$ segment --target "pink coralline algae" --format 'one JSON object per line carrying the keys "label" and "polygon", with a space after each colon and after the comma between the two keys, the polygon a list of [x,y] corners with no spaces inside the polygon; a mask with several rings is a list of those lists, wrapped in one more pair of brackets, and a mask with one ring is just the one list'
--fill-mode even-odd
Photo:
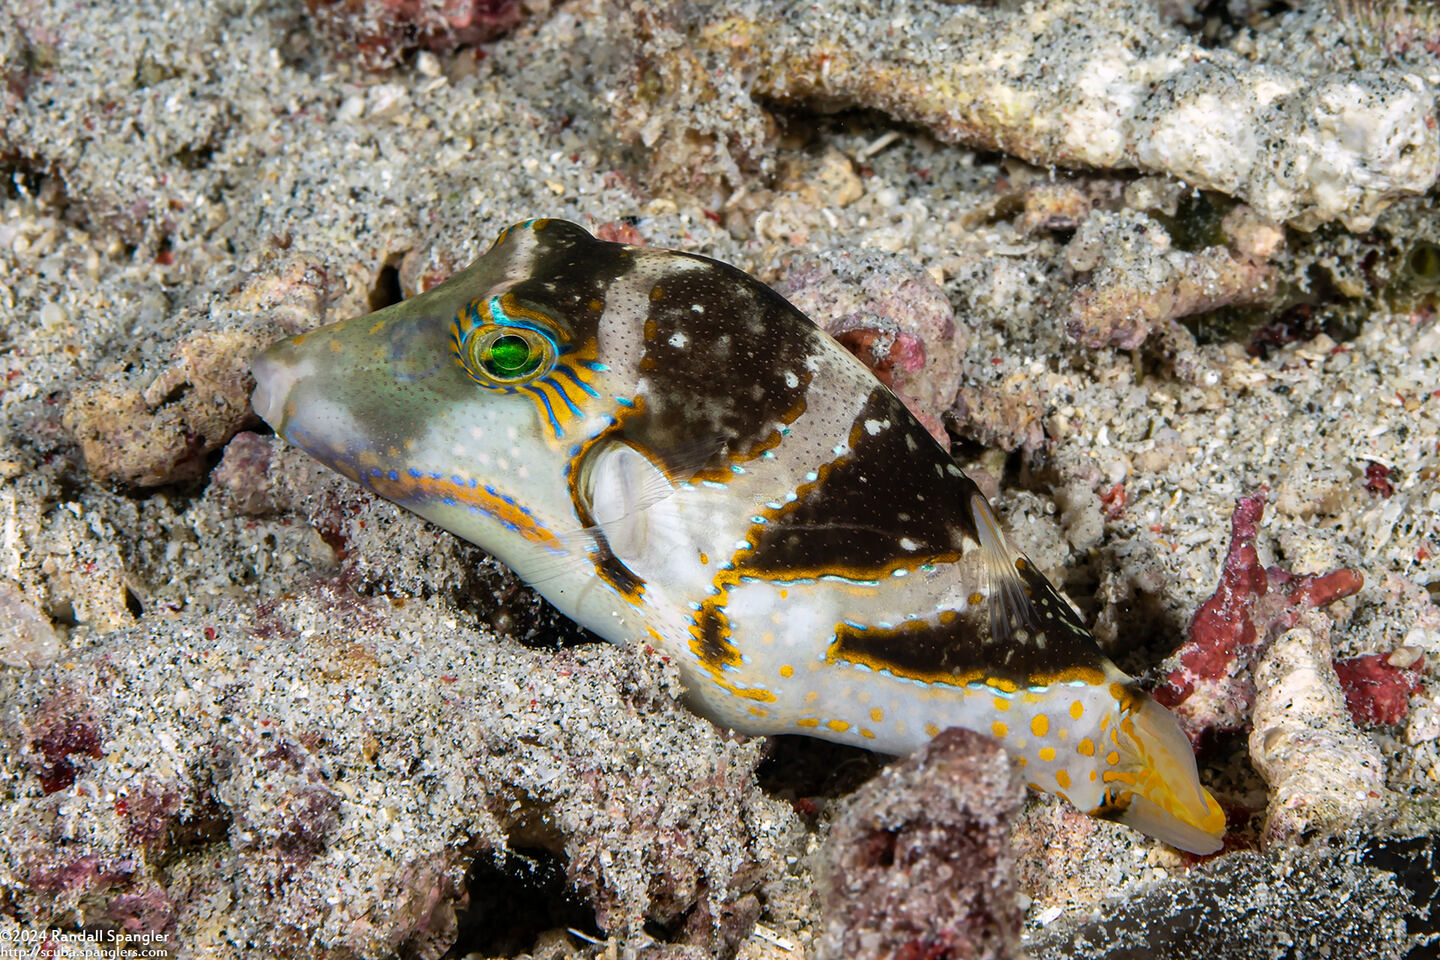
{"label": "pink coralline algae", "polygon": [[77,757],[101,758],[104,754],[102,747],[103,739],[98,724],[88,710],[77,709],[68,696],[58,695],[39,710],[39,724],[29,745],[36,756],[32,759],[43,793],[50,794],[70,787],[77,777]]}
{"label": "pink coralline algae", "polygon": [[968,341],[965,330],[956,327],[954,310],[935,278],[904,258],[874,253],[859,255],[844,254],[825,259],[800,259],[790,264],[776,289],[846,347],[899,396],[938,442],[948,447],[949,438],[939,416],[953,403],[960,374],[960,358]]}
{"label": "pink coralline algae", "polygon": [[1187,629],[1186,640],[1167,662],[1170,670],[1154,693],[1156,699],[1175,713],[1193,743],[1207,730],[1237,730],[1247,721],[1256,690],[1249,668],[1273,639],[1295,625],[1301,614],[1357,593],[1363,584],[1363,577],[1353,569],[1342,569],[1321,575],[1295,575],[1276,566],[1261,567],[1256,549],[1256,533],[1266,499],[1263,493],[1240,499],[1233,513],[1231,542],[1215,593],[1198,608]]}
{"label": "pink coralline algae", "polygon": [[1339,678],[1349,712],[1358,723],[1395,724],[1403,720],[1408,712],[1410,696],[1420,691],[1423,685],[1424,656],[1416,656],[1412,662],[1397,663],[1395,654],[1369,654],[1334,662],[1333,666]]}
{"label": "pink coralline algae", "polygon": [[623,220],[613,220],[599,224],[594,231],[597,238],[610,242],[616,242],[640,246],[646,245],[645,238],[633,224]]}
{"label": "pink coralline algae", "polygon": [[1020,916],[1014,883],[1015,860],[1010,841],[1011,822],[1024,801],[1020,775],[996,741],[968,730],[953,728],[942,732],[918,753],[889,767],[847,800],[835,820],[820,872],[825,924],[817,955],[824,960],[954,960],[1018,956]]}
{"label": "pink coralline algae", "polygon": [[1394,494],[1394,488],[1390,478],[1390,469],[1383,465],[1374,461],[1369,461],[1366,466],[1365,475],[1366,479],[1365,488],[1370,494],[1383,498],[1388,498]]}
{"label": "pink coralline algae", "polygon": [[494,39],[518,25],[522,18],[521,4],[514,0],[306,0],[319,29],[350,50],[365,69],[380,70],[394,66],[411,50],[421,47],[438,52]]}

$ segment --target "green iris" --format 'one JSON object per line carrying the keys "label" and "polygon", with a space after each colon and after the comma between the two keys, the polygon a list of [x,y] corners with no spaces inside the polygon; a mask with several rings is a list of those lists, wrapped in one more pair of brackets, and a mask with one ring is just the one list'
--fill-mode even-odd
{"label": "green iris", "polygon": [[521,327],[493,331],[479,338],[472,348],[472,361],[484,376],[498,383],[511,384],[532,378],[548,360],[553,358],[554,350],[547,338],[533,331]]}
{"label": "green iris", "polygon": [[512,335],[505,335],[496,340],[491,346],[484,364],[487,371],[498,378],[507,379],[523,375],[532,371],[538,366],[541,359],[541,353],[533,348],[523,337]]}

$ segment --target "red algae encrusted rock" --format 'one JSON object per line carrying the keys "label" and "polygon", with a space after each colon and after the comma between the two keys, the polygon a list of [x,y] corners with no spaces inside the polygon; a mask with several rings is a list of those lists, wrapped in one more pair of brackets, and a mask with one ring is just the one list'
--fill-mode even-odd
{"label": "red algae encrusted rock", "polygon": [[1363,577],[1353,569],[1342,569],[1321,575],[1295,575],[1275,566],[1261,567],[1256,548],[1256,534],[1267,496],[1263,493],[1240,499],[1233,513],[1231,542],[1215,593],[1196,611],[1187,629],[1186,640],[1166,662],[1168,672],[1154,692],[1156,699],[1174,712],[1193,742],[1207,729],[1232,730],[1243,726],[1256,694],[1249,668],[1270,641],[1294,625],[1301,614],[1357,593],[1363,584]]}
{"label": "red algae encrusted rock", "polygon": [[869,252],[858,254],[840,253],[821,258],[794,259],[776,289],[852,352],[899,396],[941,444],[950,444],[939,416],[952,405],[967,339],[964,330],[956,328],[954,309],[934,278],[908,259],[888,254]]}
{"label": "red algae encrusted rock", "polygon": [[847,799],[836,817],[823,858],[819,881],[825,919],[817,954],[820,960],[970,960],[1002,960],[1019,955],[1020,913],[1014,879],[1014,855],[1009,844],[1012,820],[1024,801],[1024,788],[1018,771],[995,740],[968,730],[951,727],[914,755],[894,764]]}
{"label": "red algae encrusted rock", "polygon": [[1423,654],[1408,649],[1389,654],[1370,654],[1334,661],[1333,666],[1344,694],[1347,707],[1356,721],[1373,724],[1396,724],[1407,716],[1410,696],[1422,690],[1425,664]]}
{"label": "red algae encrusted rock", "polygon": [[520,0],[305,0],[317,27],[366,69],[379,71],[394,66],[410,51],[419,48],[440,52],[458,47],[492,40],[517,26],[524,16]]}

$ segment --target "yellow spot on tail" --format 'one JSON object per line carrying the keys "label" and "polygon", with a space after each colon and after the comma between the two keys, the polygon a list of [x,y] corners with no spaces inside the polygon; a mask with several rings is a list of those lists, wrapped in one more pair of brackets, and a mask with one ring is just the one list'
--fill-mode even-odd
{"label": "yellow spot on tail", "polygon": [[1055,749],[1051,747],[1043,747],[1038,752],[1040,759],[1045,762],[1053,762],[1056,755]]}
{"label": "yellow spot on tail", "polygon": [[1010,703],[1008,699],[1000,697],[995,697],[993,700],[993,706],[998,711],[1004,712],[1010,710]]}
{"label": "yellow spot on tail", "polygon": [[984,599],[983,595],[978,592],[974,592],[968,598],[969,605],[974,606],[981,604]]}
{"label": "yellow spot on tail", "polygon": [[779,594],[781,599],[788,599],[788,589],[782,589]]}
{"label": "yellow spot on tail", "polygon": [[845,732],[849,730],[851,725],[847,722],[842,720],[830,720],[825,725],[830,729],[837,732]]}
{"label": "yellow spot on tail", "polygon": [[1118,751],[1111,751],[1106,756],[1106,763],[1113,766],[1118,764],[1120,757]]}
{"label": "yellow spot on tail", "polygon": [[1062,769],[1056,772],[1055,777],[1059,787],[1068,789],[1071,785],[1070,777],[1066,770]]}
{"label": "yellow spot on tail", "polygon": [[1038,737],[1045,736],[1049,730],[1049,724],[1048,717],[1043,714],[1038,714],[1032,719],[1030,727],[1033,734]]}
{"label": "yellow spot on tail", "polygon": [[794,672],[793,666],[789,665],[781,665],[779,672],[782,677],[789,678],[793,676]]}
{"label": "yellow spot on tail", "polygon": [[1097,780],[1097,771],[1091,769],[1088,775],[1089,780],[1093,783]]}
{"label": "yellow spot on tail", "polygon": [[650,299],[653,301],[658,301],[664,297],[664,291],[662,287],[663,286],[656,284],[650,292]]}
{"label": "yellow spot on tail", "polygon": [[868,739],[874,739],[875,735],[872,731],[866,728],[861,728],[860,732],[862,736]]}
{"label": "yellow spot on tail", "polygon": [[699,552],[699,558],[702,564],[707,564],[707,566],[709,562],[708,557],[705,552]]}
{"label": "yellow spot on tail", "polygon": [[884,718],[883,710],[877,707],[871,709],[869,714],[872,721],[879,723],[883,722]]}
{"label": "yellow spot on tail", "polygon": [[1070,705],[1069,712],[1071,717],[1076,720],[1082,719],[1084,708],[1082,701],[1076,700]]}
{"label": "yellow spot on tail", "polygon": [[803,728],[815,728],[819,726],[819,719],[811,717],[807,717],[796,720],[796,725]]}
{"label": "yellow spot on tail", "polygon": [[1008,729],[1007,725],[999,721],[992,722],[992,735],[998,738],[1005,738],[1008,734]]}
{"label": "yellow spot on tail", "polygon": [[938,726],[933,723],[927,723],[924,728],[926,735],[933,738],[940,732]]}
{"label": "yellow spot on tail", "polygon": [[1094,756],[1096,749],[1094,742],[1089,738],[1083,738],[1077,746],[1078,753],[1088,757]]}

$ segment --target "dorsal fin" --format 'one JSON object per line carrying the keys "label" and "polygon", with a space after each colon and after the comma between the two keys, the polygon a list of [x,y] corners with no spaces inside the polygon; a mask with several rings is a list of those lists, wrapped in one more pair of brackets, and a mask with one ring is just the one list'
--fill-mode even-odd
{"label": "dorsal fin", "polygon": [[991,638],[996,643],[1010,643],[1015,641],[1018,631],[1024,630],[1038,633],[1042,629],[1041,618],[1030,595],[1029,588],[1020,573],[1031,562],[1008,541],[992,509],[983,496],[977,492],[971,495],[969,506],[976,526],[987,578]]}

